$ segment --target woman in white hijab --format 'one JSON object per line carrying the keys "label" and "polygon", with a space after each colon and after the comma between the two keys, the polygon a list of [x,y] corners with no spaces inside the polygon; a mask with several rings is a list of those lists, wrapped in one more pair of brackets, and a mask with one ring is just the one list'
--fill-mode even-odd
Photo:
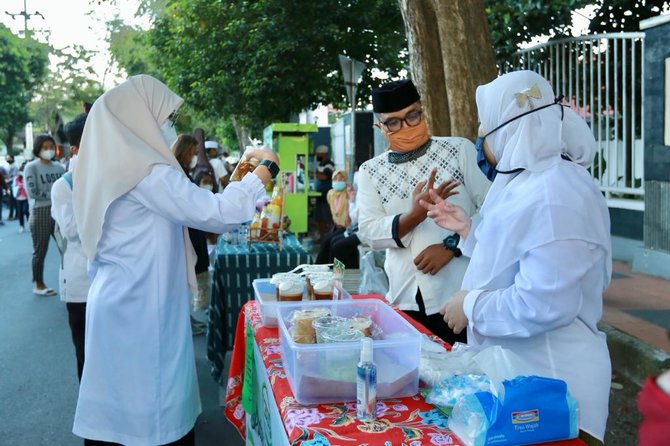
{"label": "woman in white hijab", "polygon": [[[135,445],[194,444],[194,423],[201,410],[197,381],[190,324],[189,288],[195,289],[194,255],[185,226],[220,234],[234,225],[253,219],[256,201],[264,195],[264,186],[271,178],[269,167],[262,165],[240,182],[229,186],[223,194],[214,194],[196,186],[186,176],[169,148],[175,138],[174,115],[183,100],[151,76],[142,75],[133,77],[102,95],[92,107],[84,131],[73,179],[74,211],[83,249],[90,262],[89,274],[93,277],[88,299],[85,344],[85,362],[76,411],[73,433],[86,439],[85,444],[107,442]],[[277,162],[276,156],[269,151],[256,151],[252,156]]]}
{"label": "woman in white hijab", "polygon": [[461,234],[460,248],[471,260],[460,291],[443,308],[444,319],[456,333],[467,327],[468,343],[479,348],[500,345],[522,355],[541,375],[565,380],[570,391],[579,401],[581,433],[595,445],[603,440],[608,412],[611,364],[604,334],[596,328],[602,314],[602,295],[611,277],[611,255],[608,211],[603,197],[586,168],[594,158],[596,145],[591,130],[573,111],[560,105],[547,81],[533,71],[520,71],[507,74],[477,89],[476,96],[483,142],[480,168],[495,178],[480,212],[481,220],[471,221],[461,209],[430,193],[436,204],[423,203],[437,224]]}

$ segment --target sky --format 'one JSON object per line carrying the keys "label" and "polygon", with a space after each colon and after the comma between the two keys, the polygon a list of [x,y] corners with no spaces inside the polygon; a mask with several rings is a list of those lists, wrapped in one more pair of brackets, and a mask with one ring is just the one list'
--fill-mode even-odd
{"label": "sky", "polygon": [[[44,18],[38,15],[31,16],[28,21],[28,26],[36,39],[44,42],[48,41],[55,48],[63,48],[74,44],[78,44],[97,52],[93,59],[93,68],[97,75],[97,79],[107,88],[114,86],[120,81],[119,76],[104,72],[109,64],[110,56],[105,38],[107,33],[105,23],[117,14],[128,24],[139,25],[145,24],[134,16],[138,5],[138,1],[124,0],[108,1],[99,6],[96,0],[25,0],[28,14],[39,12]],[[23,35],[24,23],[24,17],[17,15],[13,18],[5,12],[17,14],[24,10],[24,0],[0,0],[0,22],[11,29],[17,35]]]}

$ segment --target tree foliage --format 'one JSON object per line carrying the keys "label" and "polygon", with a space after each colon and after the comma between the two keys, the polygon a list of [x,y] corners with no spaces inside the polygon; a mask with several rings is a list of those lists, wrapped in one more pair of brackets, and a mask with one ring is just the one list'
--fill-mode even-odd
{"label": "tree foliage", "polygon": [[160,58],[151,56],[152,48],[148,41],[149,35],[145,31],[126,24],[118,17],[107,23],[109,35],[110,52],[113,58],[126,72],[130,76],[140,74],[158,74],[160,69],[152,62]]}
{"label": "tree foliage", "polygon": [[[152,44],[161,58],[160,69],[169,85],[179,91],[196,110],[210,110],[215,117],[234,117],[245,126],[263,126],[273,121],[289,119],[290,115],[318,102],[345,104],[345,92],[337,55],[345,54],[395,76],[406,65],[405,41],[401,18],[397,7],[382,0],[334,0],[327,2],[307,2],[299,0],[239,0],[235,1],[177,0],[171,3],[150,32]],[[359,95],[366,104],[371,88],[380,83],[371,78],[368,69],[360,85]]]}
{"label": "tree foliage", "polygon": [[35,120],[34,124],[35,128],[45,132],[56,132],[59,121],[67,122],[83,111],[82,102],[92,102],[105,91],[99,81],[94,80],[95,74],[91,66],[91,59],[94,53],[79,45],[74,45],[61,49],[51,49],[51,54],[57,61],[55,69],[49,70],[44,80],[37,88],[35,98],[31,104],[32,114]]}
{"label": "tree foliage", "polygon": [[597,0],[596,4],[598,5],[595,15],[590,24],[589,30],[593,33],[618,32],[630,31],[631,32],[639,31],[639,22],[646,19],[659,15],[663,10],[667,10],[670,6],[670,1],[664,0]]}
{"label": "tree foliage", "polygon": [[48,50],[46,46],[31,39],[22,39],[16,36],[5,26],[0,24],[0,130],[3,140],[9,149],[12,148],[14,136],[19,128],[26,124],[30,119],[28,106],[37,87],[44,78],[48,61]]}
{"label": "tree foliage", "polygon": [[569,28],[572,22],[572,12],[587,5],[592,4],[594,0],[554,0],[550,1],[532,0],[485,0],[486,9],[490,26],[492,42],[498,60],[505,60],[518,50],[520,44],[530,41],[536,36],[549,35],[556,37],[563,37],[569,35]]}
{"label": "tree foliage", "polygon": [[[140,0],[138,13],[152,17],[154,25],[148,32],[128,27],[118,21],[110,27],[113,58],[130,74],[147,73],[157,76],[186,99],[185,113],[196,125],[208,126],[207,130],[234,134],[230,125],[232,121],[257,131],[272,121],[289,119],[292,114],[317,103],[327,103],[345,107],[347,103],[337,55],[344,54],[365,62],[368,67],[359,86],[359,105],[368,103],[370,90],[382,82],[371,76],[371,67],[396,77],[402,68],[409,68],[403,22],[396,3],[383,0],[333,0],[326,2],[308,2],[299,0]],[[558,38],[569,34],[573,11],[593,3],[599,7],[591,26],[593,32],[636,28],[639,20],[654,14],[668,2],[656,0],[484,0],[494,49],[498,60],[505,60],[524,43],[537,36],[548,35]]]}

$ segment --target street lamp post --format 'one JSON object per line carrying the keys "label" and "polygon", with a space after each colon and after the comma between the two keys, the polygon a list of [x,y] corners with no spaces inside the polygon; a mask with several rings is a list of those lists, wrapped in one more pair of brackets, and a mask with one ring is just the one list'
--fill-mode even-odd
{"label": "street lamp post", "polygon": [[343,55],[339,55],[339,60],[344,79],[345,88],[351,105],[351,133],[350,131],[351,152],[349,155],[349,178],[352,182],[355,169],[355,116],[357,86],[361,79],[361,76],[366,66],[365,63],[352,59]]}
{"label": "street lamp post", "polygon": [[31,17],[35,16],[39,16],[43,19],[45,19],[43,15],[38,11],[33,12],[35,13],[28,13],[27,6],[27,0],[24,0],[24,7],[22,12],[16,13],[12,13],[5,11],[6,14],[10,16],[14,19],[18,16],[23,16],[24,22],[24,38],[27,39],[29,38],[29,34],[28,21]]}

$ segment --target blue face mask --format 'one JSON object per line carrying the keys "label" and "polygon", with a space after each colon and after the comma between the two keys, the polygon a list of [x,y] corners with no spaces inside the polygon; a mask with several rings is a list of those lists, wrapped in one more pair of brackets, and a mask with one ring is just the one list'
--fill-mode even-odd
{"label": "blue face mask", "polygon": [[484,137],[478,136],[475,142],[475,147],[477,152],[477,156],[476,160],[479,167],[483,174],[492,182],[495,178],[497,173],[508,174],[517,173],[526,170],[522,168],[518,168],[507,171],[502,171],[498,170],[489,163],[485,156],[483,146],[485,138],[510,123],[520,118],[548,107],[555,105],[559,105],[561,108],[561,120],[563,120],[564,114],[563,107],[560,102],[564,96],[561,95],[556,98],[554,102],[526,112],[521,114],[506,121],[487,133]]}
{"label": "blue face mask", "polygon": [[346,189],[346,182],[342,181],[333,181],[332,184],[333,189],[337,191],[342,191]]}
{"label": "blue face mask", "polygon": [[476,160],[479,167],[483,174],[492,182],[495,178],[496,174],[496,170],[488,161],[485,156],[484,151],[483,145],[484,141],[484,137],[477,137],[475,143],[475,147],[477,151],[477,155]]}

